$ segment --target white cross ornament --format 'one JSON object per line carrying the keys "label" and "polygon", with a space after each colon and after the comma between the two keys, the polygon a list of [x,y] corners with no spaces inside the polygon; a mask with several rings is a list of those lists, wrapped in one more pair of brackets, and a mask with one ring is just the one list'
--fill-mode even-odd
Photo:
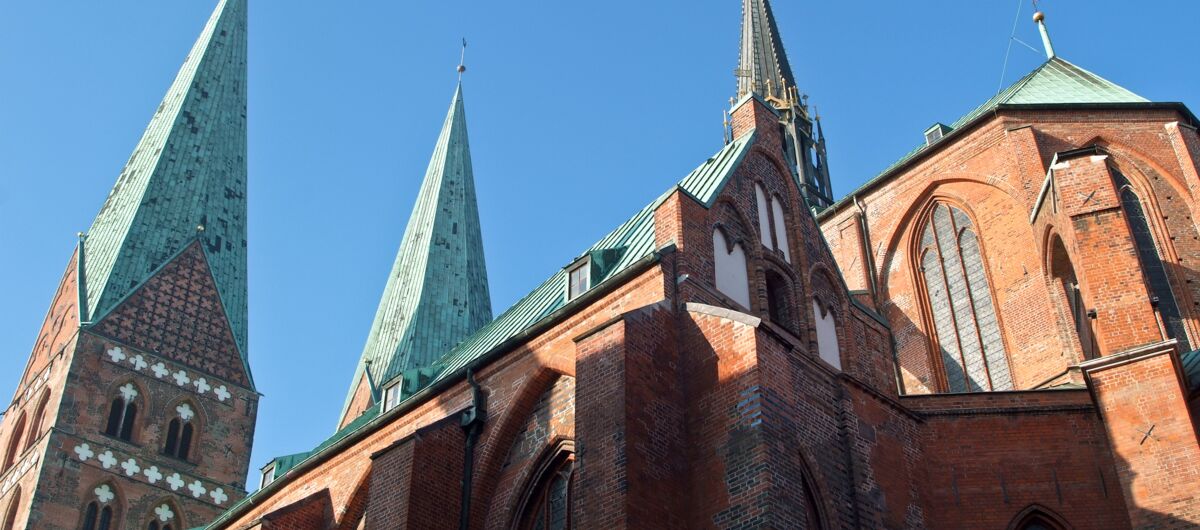
{"label": "white cross ornament", "polygon": [[158,517],[160,521],[165,522],[169,521],[176,516],[167,504],[163,504],[156,508],[154,512]]}
{"label": "white cross ornament", "polygon": [[132,364],[135,370],[140,371],[144,369],[148,364],[144,358],[141,354],[137,354],[129,359],[130,364]]}
{"label": "white cross ornament", "polygon": [[164,363],[158,362],[151,367],[152,372],[154,372],[155,377],[160,379],[166,376],[169,372]]}
{"label": "white cross ornament", "polygon": [[131,383],[127,383],[118,389],[123,399],[126,403],[131,402],[138,396],[138,392],[135,386]]}
{"label": "white cross ornament", "polygon": [[210,493],[210,496],[216,504],[220,505],[224,503],[228,498],[222,488],[217,488]]}
{"label": "white cross ornament", "polygon": [[85,462],[94,456],[96,454],[94,452],[86,442],[82,444],[78,445],[74,448],[74,452],[78,455],[80,461]]}
{"label": "white cross ornament", "polygon": [[194,381],[194,383],[197,389],[198,393],[203,394],[212,388],[208,383],[205,378],[202,377]]}
{"label": "white cross ornament", "polygon": [[187,487],[191,492],[194,498],[199,498],[204,495],[207,491],[199,480],[196,480]]}
{"label": "white cross ornament", "polygon": [[152,466],[144,470],[144,474],[146,477],[148,482],[152,485],[163,478],[163,476],[156,466]]}
{"label": "white cross ornament", "polygon": [[126,355],[123,350],[119,347],[115,347],[108,350],[107,354],[112,360],[112,362],[117,363],[126,359]]}
{"label": "white cross ornament", "polygon": [[95,488],[94,492],[98,499],[102,504],[106,504],[115,498],[115,493],[113,492],[108,484],[103,484]]}
{"label": "white cross ornament", "polygon": [[219,401],[223,402],[230,398],[231,394],[228,390],[225,385],[221,385],[214,390],[214,393],[217,397]]}
{"label": "white cross ornament", "polygon": [[121,467],[125,470],[125,474],[130,477],[131,477],[139,473],[141,470],[140,466],[137,464],[135,459],[131,457],[121,464]]}
{"label": "white cross ornament", "polygon": [[192,408],[186,403],[181,403],[176,409],[179,416],[184,422],[188,422],[195,414]]}
{"label": "white cross ornament", "polygon": [[169,477],[166,480],[172,490],[172,491],[176,491],[185,484],[184,482],[178,473],[174,473]]}
{"label": "white cross ornament", "polygon": [[190,383],[190,378],[184,370],[179,370],[173,374],[173,377],[178,386],[182,387]]}
{"label": "white cross ornament", "polygon": [[116,465],[117,460],[111,451],[106,451],[97,457],[101,464],[104,469],[109,469]]}

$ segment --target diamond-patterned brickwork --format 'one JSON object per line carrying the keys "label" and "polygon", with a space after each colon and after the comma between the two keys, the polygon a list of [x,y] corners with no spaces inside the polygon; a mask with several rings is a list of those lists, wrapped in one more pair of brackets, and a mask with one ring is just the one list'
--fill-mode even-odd
{"label": "diamond-patterned brickwork", "polygon": [[198,225],[204,227],[202,239],[235,336],[244,354],[246,342],[246,0],[222,0],[198,39],[89,230],[85,250],[85,266],[89,321],[101,319],[163,264],[194,240]]}

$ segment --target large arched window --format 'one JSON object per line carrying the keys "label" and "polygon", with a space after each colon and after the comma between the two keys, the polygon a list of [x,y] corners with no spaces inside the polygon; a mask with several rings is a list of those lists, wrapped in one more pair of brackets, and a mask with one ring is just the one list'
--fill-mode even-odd
{"label": "large arched window", "polygon": [[179,511],[171,501],[163,501],[156,506],[152,512],[149,520],[143,528],[146,530],[181,530],[186,527],[180,522],[179,515]]}
{"label": "large arched window", "polygon": [[26,427],[26,417],[23,411],[18,417],[13,427],[10,432],[10,437],[4,455],[4,459],[0,464],[0,473],[2,473],[12,466],[16,461],[20,453],[22,436]]}
{"label": "large arched window", "polygon": [[537,476],[526,494],[521,516],[517,528],[524,530],[569,530],[575,527],[571,518],[575,463],[574,451],[561,447],[554,452],[552,457],[544,461]]}
{"label": "large arched window", "polygon": [[37,440],[41,432],[41,427],[44,420],[45,413],[50,397],[49,389],[46,389],[42,394],[31,420],[25,448],[27,451]]}
{"label": "large arched window", "polygon": [[1125,176],[1114,169],[1112,172],[1115,182],[1119,189],[1122,208],[1127,220],[1147,285],[1168,337],[1176,339],[1182,352],[1191,350],[1182,318],[1169,281],[1168,276],[1140,199]]}
{"label": "large arched window", "polygon": [[111,402],[105,430],[106,435],[128,441],[133,441],[133,430],[138,411],[136,401],[139,393],[136,387],[131,383],[127,383],[118,389],[118,394]]}
{"label": "large arched window", "polygon": [[936,203],[921,233],[920,250],[920,270],[935,332],[932,341],[937,347],[945,370],[948,392],[971,392],[1012,389],[1013,385],[1009,370],[1005,348],[977,235],[970,219],[961,209],[944,203]]}
{"label": "large arched window", "polygon": [[176,416],[168,423],[163,451],[164,454],[183,460],[188,460],[193,445],[195,430],[195,411],[190,403],[184,402],[176,407]]}
{"label": "large arched window", "polygon": [[13,492],[4,515],[4,517],[0,526],[0,530],[16,530],[15,526],[16,522],[17,511],[20,505],[22,491],[19,485],[12,490]]}

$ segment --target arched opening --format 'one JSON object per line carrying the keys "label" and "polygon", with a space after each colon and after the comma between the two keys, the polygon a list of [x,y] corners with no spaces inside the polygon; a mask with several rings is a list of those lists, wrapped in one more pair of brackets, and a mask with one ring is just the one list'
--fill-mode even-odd
{"label": "arched opening", "polygon": [[0,527],[0,530],[16,530],[15,524],[16,524],[17,511],[20,505],[22,493],[20,486],[17,486],[13,491],[12,497],[11,497],[3,519],[3,523]]}
{"label": "arched opening", "polygon": [[47,388],[42,394],[31,420],[25,448],[27,450],[32,447],[39,437],[46,410],[50,397],[50,392]]}
{"label": "arched opening", "polygon": [[1075,270],[1061,238],[1055,235],[1051,241],[1050,254],[1050,272],[1058,292],[1066,302],[1065,309],[1070,315],[1071,323],[1082,350],[1083,360],[1094,359],[1098,350],[1089,315]]}
{"label": "arched opening", "polygon": [[571,514],[573,497],[575,470],[575,461],[574,446],[572,442],[563,442],[550,453],[549,458],[544,458],[525,493],[516,527],[520,530],[569,530],[575,527]]}
{"label": "arched opening", "polygon": [[783,206],[783,201],[780,196],[774,195],[771,202],[772,214],[776,244],[776,248],[782,253],[784,260],[790,263],[790,246],[788,241]]}
{"label": "arched opening", "polygon": [[175,407],[176,416],[169,421],[162,454],[183,460],[188,460],[193,446],[196,424],[196,410],[190,402],[183,402]]}
{"label": "arched opening", "polygon": [[768,308],[768,316],[771,321],[789,330],[795,331],[794,319],[792,317],[793,311],[790,292],[790,285],[784,277],[773,270],[767,270],[765,274]]}
{"label": "arched opening", "polygon": [[813,298],[814,321],[816,330],[818,355],[821,359],[840,370],[842,367],[836,319],[832,308],[822,304],[820,300]]}
{"label": "arched opening", "polygon": [[933,328],[931,339],[945,372],[946,390],[952,392],[972,392],[1013,389],[1013,384],[1009,369],[1006,350],[993,300],[982,251],[973,222],[962,209],[943,202],[936,202],[928,216],[921,234],[918,270]]}
{"label": "arched opening", "polygon": [[110,404],[109,412],[104,433],[109,436],[129,442],[133,442],[133,434],[138,412],[137,399],[139,395],[138,389],[131,383],[127,383],[118,389],[118,395],[113,398]]}
{"label": "arched opening", "polygon": [[23,411],[18,417],[10,433],[10,438],[4,454],[4,459],[0,468],[0,473],[6,471],[15,464],[20,452],[22,436],[26,428],[26,416]]}
{"label": "arched opening", "polygon": [[83,515],[81,526],[81,530],[116,530],[119,526],[117,519],[118,515],[116,507],[117,492],[115,486],[109,483],[104,483],[95,487],[92,491],[94,497],[84,507],[82,511]]}
{"label": "arched opening", "polygon": [[1126,177],[1114,168],[1111,173],[1120,191],[1121,206],[1133,238],[1147,288],[1152,298],[1151,302],[1159,316],[1163,330],[1166,336],[1177,340],[1181,351],[1190,351],[1191,348],[1184,323],[1156,242],[1140,198]]}
{"label": "arched opening", "polygon": [[1008,527],[1011,530],[1069,530],[1070,526],[1059,517],[1044,509],[1039,506],[1035,505],[1027,508],[1020,513]]}

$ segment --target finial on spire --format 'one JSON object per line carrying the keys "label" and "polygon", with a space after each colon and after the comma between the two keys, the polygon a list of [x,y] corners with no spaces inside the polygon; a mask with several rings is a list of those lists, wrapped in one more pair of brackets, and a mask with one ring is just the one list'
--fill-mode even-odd
{"label": "finial on spire", "polygon": [[[1038,26],[1041,36],[1046,54],[1048,59],[1052,59],[1056,56],[1045,21],[1045,16],[1043,12],[1039,10],[1033,14],[1033,19]],[[1035,1],[1035,8],[1037,2]]]}
{"label": "finial on spire", "polygon": [[460,63],[457,67],[457,71],[459,76],[459,80],[461,81],[462,75],[466,71],[465,60],[465,53],[467,46],[467,42],[464,37],[462,40],[462,47],[460,59]]}

